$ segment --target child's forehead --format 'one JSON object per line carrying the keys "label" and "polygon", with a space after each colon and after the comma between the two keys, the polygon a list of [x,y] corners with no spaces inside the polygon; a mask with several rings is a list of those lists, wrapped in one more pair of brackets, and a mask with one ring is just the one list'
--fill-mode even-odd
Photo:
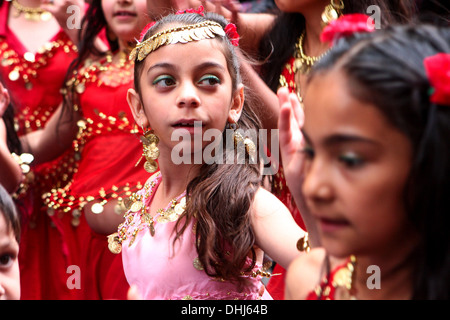
{"label": "child's forehead", "polygon": [[12,227],[11,222],[6,220],[5,214],[0,208],[0,243],[5,238],[11,237],[15,239],[14,231]]}
{"label": "child's forehead", "polygon": [[213,60],[226,65],[227,59],[222,45],[214,38],[210,39],[205,39],[182,43],[171,44],[162,46],[149,54],[146,59],[146,65],[148,66],[158,60],[171,61],[172,63],[186,66],[187,64],[199,62],[203,60]]}

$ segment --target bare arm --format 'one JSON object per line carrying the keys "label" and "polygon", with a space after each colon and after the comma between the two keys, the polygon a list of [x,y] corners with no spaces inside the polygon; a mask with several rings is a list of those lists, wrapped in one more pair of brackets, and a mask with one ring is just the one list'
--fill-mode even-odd
{"label": "bare arm", "polygon": [[78,130],[77,121],[81,119],[81,118],[78,112],[72,112],[67,110],[63,111],[62,105],[60,105],[57,110],[48,121],[44,129],[38,130],[25,135],[20,138],[24,151],[25,152],[33,154],[34,158],[34,163],[38,164],[49,161],[60,155],[71,146],[72,142],[76,136]]}
{"label": "bare arm", "polygon": [[256,241],[258,246],[275,261],[286,269],[292,261],[298,256],[303,254],[298,251],[296,245],[298,240],[303,237],[305,233],[297,224],[289,211],[275,196],[261,187],[256,194],[253,206],[252,220],[252,224],[256,237]]}

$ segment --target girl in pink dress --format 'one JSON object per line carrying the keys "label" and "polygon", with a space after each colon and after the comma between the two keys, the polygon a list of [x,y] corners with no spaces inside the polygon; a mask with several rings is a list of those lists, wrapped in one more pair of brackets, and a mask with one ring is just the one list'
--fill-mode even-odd
{"label": "girl in pink dress", "polygon": [[253,111],[250,99],[244,96],[244,86],[241,80],[236,52],[239,38],[234,25],[230,24],[220,15],[189,11],[185,13],[173,14],[146,28],[135,50],[135,88],[128,91],[128,100],[136,122],[144,128],[152,128],[143,138],[145,165],[149,170],[158,155],[159,172],[150,177],[142,189],[131,198],[131,207],[117,233],[111,236],[110,247],[118,253],[121,249],[126,278],[130,285],[135,285],[144,299],[253,299],[270,298],[260,280],[262,276],[269,275],[262,269],[264,252],[285,266],[300,254],[296,248],[296,241],[304,235],[303,230],[296,224],[287,208],[268,191],[262,188],[259,162],[255,145],[246,133],[258,131],[259,123]]}

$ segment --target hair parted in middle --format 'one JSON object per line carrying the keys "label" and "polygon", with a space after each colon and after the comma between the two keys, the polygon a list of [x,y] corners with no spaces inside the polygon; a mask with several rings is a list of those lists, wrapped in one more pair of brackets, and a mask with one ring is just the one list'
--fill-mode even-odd
{"label": "hair parted in middle", "polygon": [[[187,188],[187,200],[186,209],[176,224],[174,242],[179,239],[188,226],[192,219],[196,219],[196,247],[199,259],[208,275],[243,285],[247,281],[246,277],[242,277],[242,272],[250,271],[256,263],[256,254],[254,248],[256,238],[251,226],[250,211],[256,193],[261,184],[259,157],[256,157],[256,163],[251,162],[247,154],[243,154],[226,148],[227,134],[230,130],[225,130],[228,124],[224,123],[222,136],[223,150],[223,159],[220,163],[202,164],[199,175],[189,182]],[[142,35],[140,43],[159,33],[163,33],[168,29],[181,30],[185,27],[204,24],[218,26],[223,30],[227,30],[228,21],[221,15],[206,12],[203,14],[189,12],[167,15],[149,27],[146,33]],[[218,41],[217,50],[221,50],[226,58],[228,68],[232,81],[232,91],[238,90],[238,84],[243,83],[240,72],[240,66],[236,51],[235,34],[229,34],[217,30],[212,37],[200,37],[209,41]],[[251,130],[257,131],[261,127],[260,121],[252,108],[254,100],[247,92],[242,113],[236,123],[238,128],[246,131]],[[142,101],[140,86],[140,81],[146,56],[139,61],[137,53],[135,57],[134,81],[135,89]],[[230,157],[235,158],[230,165]],[[152,53],[153,49],[148,52],[149,57]],[[191,41],[205,41],[192,39],[186,45]]]}

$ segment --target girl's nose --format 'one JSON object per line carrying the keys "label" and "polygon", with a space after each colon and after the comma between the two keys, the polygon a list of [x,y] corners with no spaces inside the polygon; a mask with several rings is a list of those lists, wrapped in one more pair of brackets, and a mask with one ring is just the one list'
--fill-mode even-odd
{"label": "girl's nose", "polygon": [[185,83],[180,85],[179,90],[179,94],[176,103],[178,107],[191,107],[195,108],[199,106],[200,104],[200,99],[197,93],[197,89],[193,84],[189,83]]}
{"label": "girl's nose", "polygon": [[305,166],[305,177],[302,189],[307,203],[312,204],[326,203],[331,201],[333,199],[334,195],[332,183],[332,173],[322,164],[316,160],[309,164]]}

